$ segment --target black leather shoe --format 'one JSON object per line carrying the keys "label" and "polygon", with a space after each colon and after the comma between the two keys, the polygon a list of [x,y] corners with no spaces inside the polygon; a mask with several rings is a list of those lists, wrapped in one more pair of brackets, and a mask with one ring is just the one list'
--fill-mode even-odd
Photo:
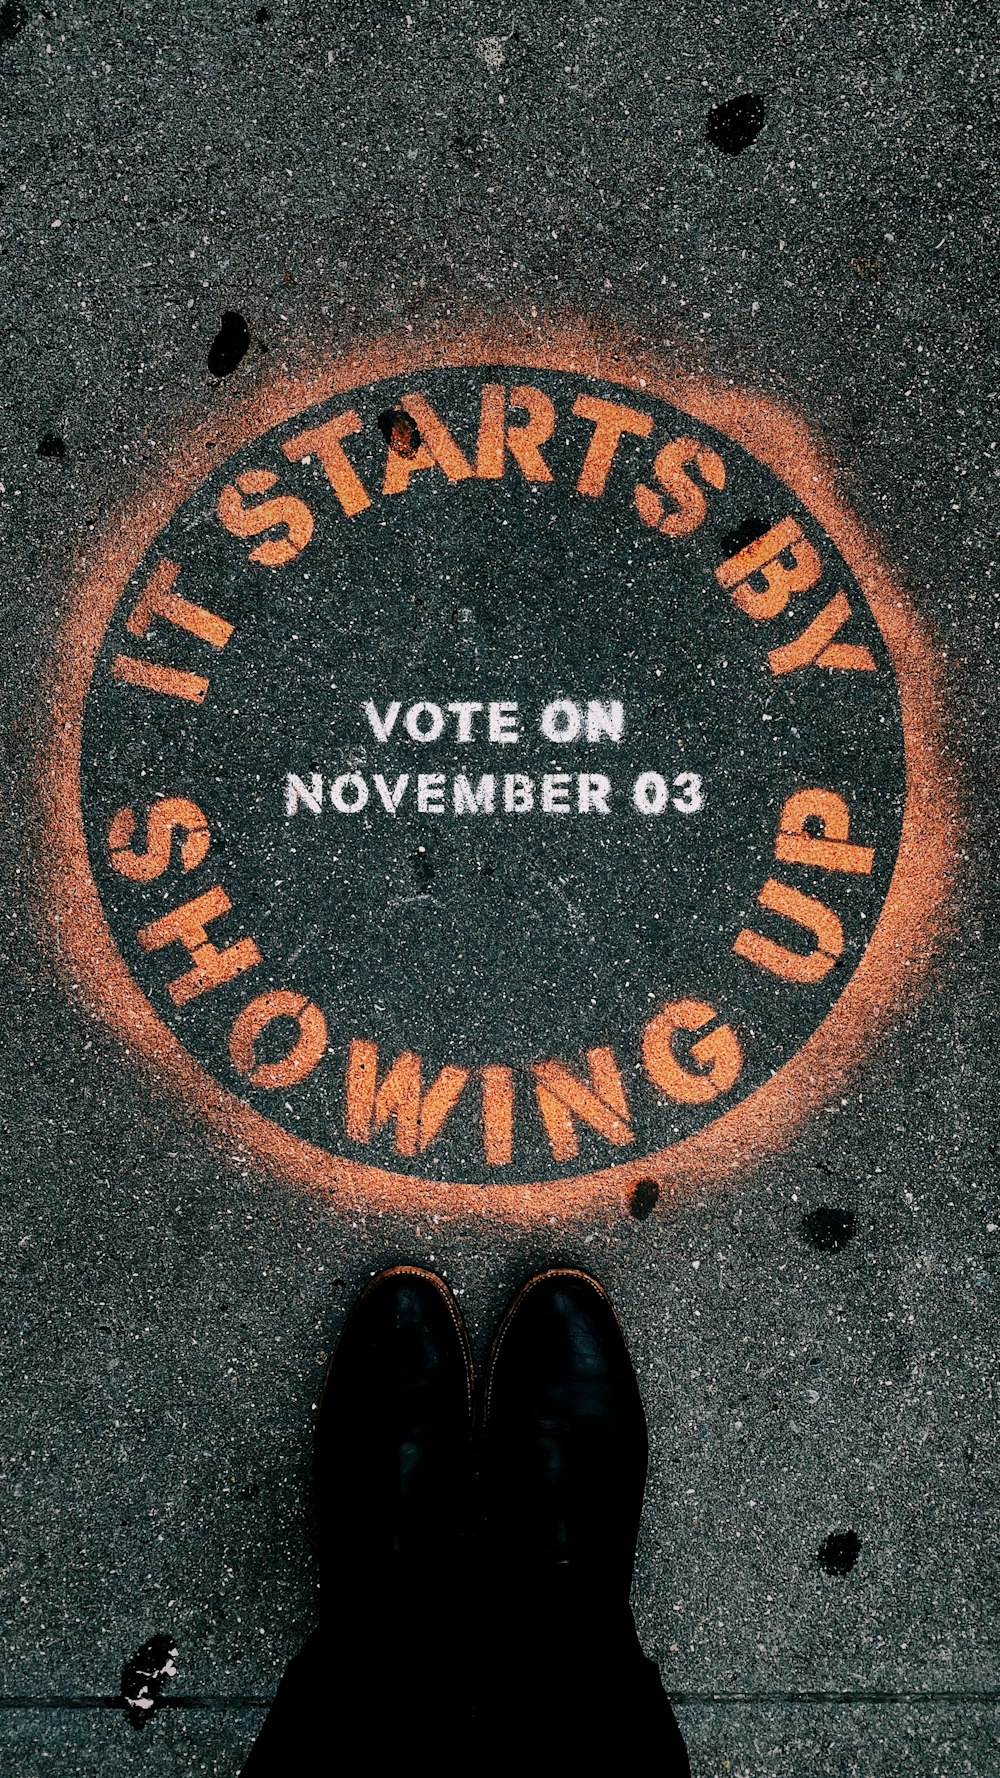
{"label": "black leather shoe", "polygon": [[607,1295],[596,1281],[576,1269],[556,1269],[532,1278],[513,1300],[497,1332],[486,1376],[483,1431],[483,1470],[489,1543],[494,1562],[532,1590],[552,1584],[596,1602],[627,1606],[645,1483],[648,1444],[644,1411],[625,1342]]}
{"label": "black leather shoe", "polygon": [[442,1280],[419,1267],[401,1266],[382,1273],[364,1291],[347,1317],[324,1383],[316,1432],[316,1490],[320,1537],[321,1623],[289,1667],[244,1769],[245,1778],[327,1778],[331,1773],[362,1768],[375,1778],[417,1768],[421,1725],[446,1673],[450,1689],[447,1718],[454,1734],[466,1735],[471,1715],[462,1555],[468,1503],[474,1377],[467,1339],[456,1301]]}
{"label": "black leather shoe", "polygon": [[400,1266],[379,1274],[365,1290],[349,1313],[328,1370],[317,1422],[315,1463],[320,1542],[322,1613],[372,1614],[386,1595],[428,1586],[439,1592],[454,1580],[469,1493],[474,1371],[465,1328],[453,1294],[437,1276],[416,1266]]}
{"label": "black leather shoe", "polygon": [[690,1778],[685,1748],[655,1665],[643,1655],[628,1602],[648,1459],[645,1416],[627,1348],[602,1286],[580,1271],[564,1268],[541,1274],[524,1286],[508,1310],[494,1342],[486,1379],[482,1448],[487,1553],[475,1724],[478,1778],[550,1778],[555,1771],[591,1778],[650,1769],[665,1778]]}

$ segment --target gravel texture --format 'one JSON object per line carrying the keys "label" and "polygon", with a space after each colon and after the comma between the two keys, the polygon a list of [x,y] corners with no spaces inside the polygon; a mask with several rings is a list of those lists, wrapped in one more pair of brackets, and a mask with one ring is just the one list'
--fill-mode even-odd
{"label": "gravel texture", "polygon": [[[310,1430],[323,1367],[352,1294],[380,1265],[407,1258],[439,1268],[460,1294],[480,1355],[510,1289],[539,1264],[569,1259],[598,1273],[620,1310],[648,1408],[653,1455],[634,1597],[642,1637],[676,1695],[696,1778],[887,1778],[987,1772],[999,1698],[997,1613],[997,868],[995,494],[995,99],[986,8],[916,4],[640,8],[294,5],[7,4],[0,6],[0,79],[7,117],[0,200],[5,279],[0,453],[2,732],[8,775],[0,854],[6,971],[2,1018],[6,1328],[0,1407],[0,1737],[12,1772],[236,1774],[263,1704],[315,1616],[308,1494]],[[947,676],[950,764],[968,816],[952,926],[927,997],[792,1150],[740,1183],[666,1213],[518,1226],[339,1210],[213,1155],[197,1122],[160,1094],[58,976],[37,931],[39,806],[34,775],[52,647],[76,543],[149,469],[165,425],[218,414],[276,362],[295,368],[316,338],[336,343],[470,312],[604,319],[666,358],[765,390],[807,415],[841,467],[843,493],[879,538],[938,638]],[[124,1663],[154,1635],[177,1644],[176,1705],[137,1729],[114,1707]],[[761,104],[714,112],[745,93]]]}

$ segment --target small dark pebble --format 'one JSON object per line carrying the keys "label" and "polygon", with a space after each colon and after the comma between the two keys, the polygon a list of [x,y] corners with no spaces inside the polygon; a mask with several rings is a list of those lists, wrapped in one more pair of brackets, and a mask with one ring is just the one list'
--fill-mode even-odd
{"label": "small dark pebble", "polygon": [[855,1235],[858,1221],[854,1212],[823,1204],[802,1217],[802,1232],[809,1243],[821,1252],[834,1253],[843,1249]]}
{"label": "small dark pebble", "polygon": [[19,35],[26,25],[28,16],[27,8],[17,0],[5,0],[4,4],[0,5],[0,43],[11,41]]}
{"label": "small dark pebble", "polygon": [[658,1183],[650,1178],[637,1181],[630,1196],[629,1211],[631,1216],[637,1220],[644,1220],[649,1217],[658,1202],[659,1188]]}
{"label": "small dark pebble", "polygon": [[854,1530],[840,1532],[831,1532],[817,1551],[817,1559],[820,1565],[828,1574],[843,1577],[854,1567],[862,1548],[862,1540]]}
{"label": "small dark pebble", "polygon": [[766,533],[771,528],[769,521],[756,516],[749,516],[743,520],[732,530],[723,535],[720,540],[720,546],[726,560],[736,555]]}
{"label": "small dark pebble", "polygon": [[712,107],[708,114],[706,126],[706,135],[709,142],[725,154],[735,156],[752,144],[763,128],[766,120],[766,106],[762,99],[752,94],[742,94]]}
{"label": "small dark pebble", "polygon": [[378,416],[377,424],[382,435],[391,449],[404,458],[411,459],[416,455],[421,443],[420,433],[416,423],[408,413],[401,409],[392,409],[384,412]]}
{"label": "small dark pebble", "polygon": [[429,894],[436,877],[436,870],[424,846],[418,846],[416,850],[409,855],[408,859],[413,875],[417,894]]}
{"label": "small dark pebble", "polygon": [[220,328],[209,349],[207,363],[210,374],[220,379],[231,374],[243,360],[251,344],[250,330],[243,316],[233,311],[227,311],[222,315]]}

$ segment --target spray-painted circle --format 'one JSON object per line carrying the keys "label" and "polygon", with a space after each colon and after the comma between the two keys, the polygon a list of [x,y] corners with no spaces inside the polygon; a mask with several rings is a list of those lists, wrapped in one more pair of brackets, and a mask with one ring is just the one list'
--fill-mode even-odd
{"label": "spray-painted circle", "polygon": [[565,329],[540,341],[515,328],[370,346],[296,382],[274,382],[183,437],[146,496],[111,517],[102,543],[85,547],[60,640],[51,738],[42,763],[46,907],[65,973],[144,1061],[241,1154],[258,1156],[288,1179],[378,1203],[552,1215],[641,1186],[640,1200],[732,1175],[785,1141],[839,1087],[896,1015],[932,951],[954,846],[938,729],[935,658],[913,613],[839,496],[803,425],[773,405],[709,382],[667,375]]}
{"label": "spray-painted circle", "polygon": [[664,1151],[753,1095],[799,1051],[837,1002],[872,938],[896,867],[907,786],[900,701],[890,653],[851,567],[801,499],[735,440],[653,394],[572,370],[475,366],[414,370],[339,393],[245,444],[182,502],[128,577],[103,636],[86,699],[79,778],[89,864],[115,945],[158,1016],[210,1076],[268,1120],[331,1155],[436,1181],[549,1181]]}

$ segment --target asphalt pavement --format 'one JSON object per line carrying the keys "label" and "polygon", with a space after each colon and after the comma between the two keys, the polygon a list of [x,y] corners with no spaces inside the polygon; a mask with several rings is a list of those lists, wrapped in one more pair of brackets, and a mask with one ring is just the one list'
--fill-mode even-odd
{"label": "asphalt pavement", "polygon": [[[457,1292],[480,1358],[512,1288],[543,1264],[578,1263],[602,1279],[620,1313],[648,1411],[652,1456],[633,1599],[644,1647],[660,1664],[699,1778],[989,1778],[998,1763],[997,1045],[996,104],[988,10],[946,4],[630,9],[390,4],[145,5],[0,5],[4,396],[1,404],[3,916],[4,1381],[0,1396],[0,1764],[20,1778],[237,1773],[282,1671],[317,1618],[308,1465],[318,1386],[351,1297],[383,1265],[409,1260],[438,1269]],[[382,340],[466,339],[485,327],[521,341],[521,364],[574,337],[601,348],[604,397],[632,363],[757,396],[804,421],[834,467],[823,472],[887,563],[928,652],[884,661],[873,627],[871,683],[904,667],[916,699],[845,715],[890,849],[902,771],[893,725],[935,702],[936,738],[906,765],[940,831],[934,886],[893,967],[918,977],[835,1081],[820,1070],[808,1115],[726,1167],[706,1161],[675,1193],[651,1153],[668,1138],[636,1108],[650,1081],[592,1062],[579,1168],[630,1170],[591,1193],[564,1142],[566,1076],[536,1075],[539,1198],[507,1192],[455,1137],[463,1196],[440,1189],[452,1163],[367,1123],[341,1144],[374,1173],[325,1190],[309,1170],[328,1100],[268,1112],[252,1067],[281,1057],[183,1024],[108,887],[117,865],[95,865],[112,963],[80,945],[52,826],[80,824],[80,783],[58,767],[84,742],[84,820],[111,794],[93,761],[157,775],[168,730],[138,715],[134,753],[98,712],[91,749],[71,699],[81,588],[117,538],[126,557],[150,491],[217,431],[227,462],[256,412],[285,440],[297,407],[267,408],[271,393]],[[617,875],[614,904],[583,913],[564,966],[596,990],[633,903]],[[749,989],[741,1024],[747,1097],[807,1039],[806,1025],[762,997],[776,1035],[755,1076],[749,1036],[766,1019]],[[259,727],[204,768],[199,797],[232,770],[250,782]],[[177,1088],[190,1065],[251,1107],[237,1127],[210,1095]],[[415,827],[407,894],[437,932],[421,839]],[[194,506],[174,552],[223,548]],[[562,880],[537,824],[531,895]],[[145,1663],[160,1670],[155,1709],[125,1708]],[[556,1054],[598,1054],[598,1025],[577,1042],[556,1018]],[[336,970],[301,983],[322,1004],[333,1029]],[[464,540],[444,492],[435,522],[459,561]],[[557,479],[573,453],[561,406],[551,456]],[[707,575],[754,539],[724,531]],[[708,776],[726,762],[695,717]],[[367,933],[384,914],[367,901],[347,911]],[[843,956],[865,950],[843,906]],[[363,983],[344,1030],[365,1032]],[[695,439],[733,437],[702,413]],[[719,908],[700,863],[710,935]],[[486,661],[504,661],[485,611]]]}

